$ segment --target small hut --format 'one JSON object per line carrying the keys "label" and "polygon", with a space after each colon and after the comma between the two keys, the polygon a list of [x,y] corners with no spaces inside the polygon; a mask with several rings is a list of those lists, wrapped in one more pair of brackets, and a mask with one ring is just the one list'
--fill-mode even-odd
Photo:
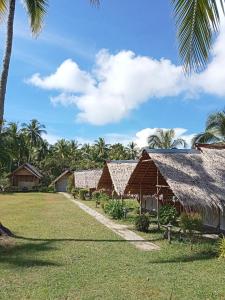
{"label": "small hut", "polygon": [[85,188],[90,190],[90,192],[92,192],[97,189],[97,186],[100,178],[102,174],[102,170],[98,169],[95,169],[91,170],[87,170],[75,171],[74,174],[74,178],[75,188]]}
{"label": "small hut", "polygon": [[188,211],[193,210],[201,212],[204,219],[204,224],[208,226],[225,230],[224,203],[225,187],[224,183],[225,177],[225,149],[212,149],[203,147],[198,149],[184,150],[175,149],[171,150],[144,150],[140,159],[126,186],[125,193],[130,193],[139,195],[142,209],[147,210],[155,209],[158,210],[160,205],[167,203],[173,203],[180,211],[184,210]]}
{"label": "small hut", "polygon": [[117,195],[121,197],[125,195],[124,193],[126,185],[127,185],[128,181],[138,162],[137,160],[113,160],[105,163],[105,165],[97,187],[99,189],[104,189],[110,196],[114,190],[115,191]]}
{"label": "small hut", "polygon": [[29,163],[25,163],[12,172],[9,176],[11,183],[12,187],[16,187],[18,191],[28,190],[32,190],[36,188],[40,183],[41,178],[43,177],[39,170],[30,164]]}
{"label": "small hut", "polygon": [[70,170],[66,170],[52,182],[52,185],[56,188],[54,189],[58,192],[66,192],[67,190],[68,178],[74,173]]}

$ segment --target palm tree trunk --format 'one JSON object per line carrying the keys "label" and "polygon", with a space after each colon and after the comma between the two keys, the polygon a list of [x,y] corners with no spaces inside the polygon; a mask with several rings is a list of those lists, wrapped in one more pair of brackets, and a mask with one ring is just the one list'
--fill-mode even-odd
{"label": "palm tree trunk", "polygon": [[17,0],[10,0],[9,3],[9,11],[7,23],[7,29],[6,46],[3,61],[3,65],[1,74],[0,79],[0,134],[2,130],[4,111],[4,107],[6,90],[10,61],[12,49],[13,33],[13,27],[15,11],[15,1]]}

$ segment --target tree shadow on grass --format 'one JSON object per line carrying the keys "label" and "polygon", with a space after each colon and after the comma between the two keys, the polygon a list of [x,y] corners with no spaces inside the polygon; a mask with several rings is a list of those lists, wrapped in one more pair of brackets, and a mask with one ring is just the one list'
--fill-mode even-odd
{"label": "tree shadow on grass", "polygon": [[60,264],[52,261],[47,260],[43,260],[36,258],[39,253],[47,251],[51,251],[55,249],[56,248],[51,245],[51,242],[44,242],[40,243],[28,243],[17,245],[13,243],[10,246],[10,244],[6,247],[0,245],[0,265],[2,264],[6,264],[15,267],[20,267],[27,268],[31,267],[60,266]]}
{"label": "tree shadow on grass", "polygon": [[[131,240],[117,239],[119,240],[113,239],[95,239],[73,238],[66,238],[52,239],[48,239],[36,238],[19,236],[15,236],[14,238],[19,239],[32,241],[36,241],[55,242],[98,242],[103,243],[101,242],[118,243],[137,242],[142,242],[142,240]],[[162,238],[157,238],[155,239],[144,239],[143,242],[151,242],[159,240],[162,240]]]}
{"label": "tree shadow on grass", "polygon": [[216,251],[199,251],[201,252],[194,253],[191,255],[183,255],[175,257],[168,258],[168,257],[158,259],[149,261],[149,263],[154,264],[158,264],[177,263],[187,263],[196,261],[200,261],[205,260],[214,259],[217,255]]}

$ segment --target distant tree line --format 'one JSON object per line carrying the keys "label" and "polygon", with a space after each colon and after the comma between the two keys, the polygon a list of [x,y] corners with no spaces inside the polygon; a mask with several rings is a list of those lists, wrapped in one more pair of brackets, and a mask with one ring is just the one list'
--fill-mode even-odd
{"label": "distant tree line", "polygon": [[44,176],[46,183],[47,184],[57,176],[61,174],[65,169],[69,168],[75,170],[99,168],[103,166],[105,160],[114,160],[135,159],[139,152],[136,144],[133,141],[126,146],[120,143],[108,144],[101,137],[92,144],[80,144],[75,140],[70,140],[60,139],[55,144],[51,145],[43,138],[43,134],[47,134],[45,126],[40,124],[38,120],[33,119],[27,125],[26,123],[20,124],[12,122],[6,123],[4,124],[0,138],[0,175],[7,174],[11,172],[23,163],[29,163],[40,169]]}

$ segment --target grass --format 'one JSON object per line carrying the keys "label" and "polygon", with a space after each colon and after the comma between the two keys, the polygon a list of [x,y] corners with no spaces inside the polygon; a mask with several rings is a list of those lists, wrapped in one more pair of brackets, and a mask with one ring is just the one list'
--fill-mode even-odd
{"label": "grass", "polygon": [[[225,287],[224,283],[225,271],[225,261],[217,258],[215,254],[216,248],[214,242],[205,240],[194,245],[192,250],[188,243],[173,242],[170,246],[164,241],[158,240],[162,250],[155,252],[142,252],[120,238],[59,194],[25,193],[23,194],[0,195],[1,222],[13,230],[18,237],[0,241],[0,299],[131,299],[225,299]],[[148,239],[158,239],[158,234],[150,233]]]}

